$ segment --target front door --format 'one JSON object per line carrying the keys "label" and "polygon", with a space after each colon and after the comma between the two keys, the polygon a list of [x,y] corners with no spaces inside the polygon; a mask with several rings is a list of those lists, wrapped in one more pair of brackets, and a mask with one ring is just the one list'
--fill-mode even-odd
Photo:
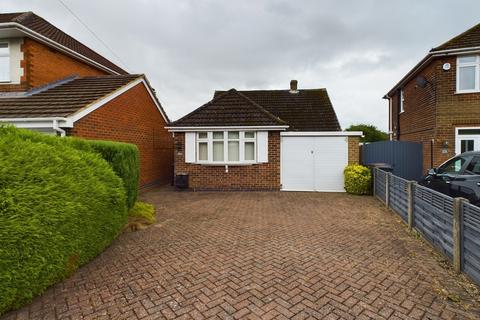
{"label": "front door", "polygon": [[458,128],[456,138],[456,154],[458,154],[469,151],[476,151],[480,150],[480,128]]}

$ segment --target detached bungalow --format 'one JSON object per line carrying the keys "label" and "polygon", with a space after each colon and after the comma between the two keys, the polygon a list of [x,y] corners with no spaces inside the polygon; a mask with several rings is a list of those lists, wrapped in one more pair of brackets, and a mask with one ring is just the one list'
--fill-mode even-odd
{"label": "detached bungalow", "polygon": [[343,191],[343,169],[349,163],[358,163],[359,159],[358,143],[362,132],[342,132],[326,89],[309,89],[297,90],[297,80],[291,80],[290,90],[218,91],[212,100],[184,117],[172,123],[167,128],[175,135],[175,173],[179,182],[188,176],[188,187],[195,190],[281,190],[304,191]]}

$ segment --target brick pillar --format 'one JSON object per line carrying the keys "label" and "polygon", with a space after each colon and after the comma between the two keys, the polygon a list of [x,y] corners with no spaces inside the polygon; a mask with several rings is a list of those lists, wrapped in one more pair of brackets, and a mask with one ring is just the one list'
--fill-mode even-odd
{"label": "brick pillar", "polygon": [[349,136],[347,137],[348,141],[348,164],[359,164],[360,162],[360,137],[356,136]]}

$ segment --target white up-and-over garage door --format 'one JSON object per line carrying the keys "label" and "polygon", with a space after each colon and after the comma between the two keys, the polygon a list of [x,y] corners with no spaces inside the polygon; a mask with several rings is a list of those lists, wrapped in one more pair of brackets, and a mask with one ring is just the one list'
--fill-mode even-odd
{"label": "white up-and-over garage door", "polygon": [[330,133],[321,133],[287,132],[281,134],[281,178],[282,190],[289,191],[317,191],[340,192],[344,192],[344,184],[343,171],[348,162],[348,139],[347,134],[340,136],[340,132]]}

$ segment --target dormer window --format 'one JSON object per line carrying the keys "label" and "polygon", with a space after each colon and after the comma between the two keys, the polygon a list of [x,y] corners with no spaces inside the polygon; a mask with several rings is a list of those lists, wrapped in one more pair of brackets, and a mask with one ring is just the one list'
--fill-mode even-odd
{"label": "dormer window", "polygon": [[479,71],[480,61],[478,55],[471,55],[469,56],[459,56],[457,60],[457,75],[456,79],[457,87],[457,93],[463,93],[476,92],[480,91],[479,82],[480,78]]}
{"label": "dormer window", "polygon": [[9,44],[0,42],[0,82],[9,82],[10,80],[10,55]]}

